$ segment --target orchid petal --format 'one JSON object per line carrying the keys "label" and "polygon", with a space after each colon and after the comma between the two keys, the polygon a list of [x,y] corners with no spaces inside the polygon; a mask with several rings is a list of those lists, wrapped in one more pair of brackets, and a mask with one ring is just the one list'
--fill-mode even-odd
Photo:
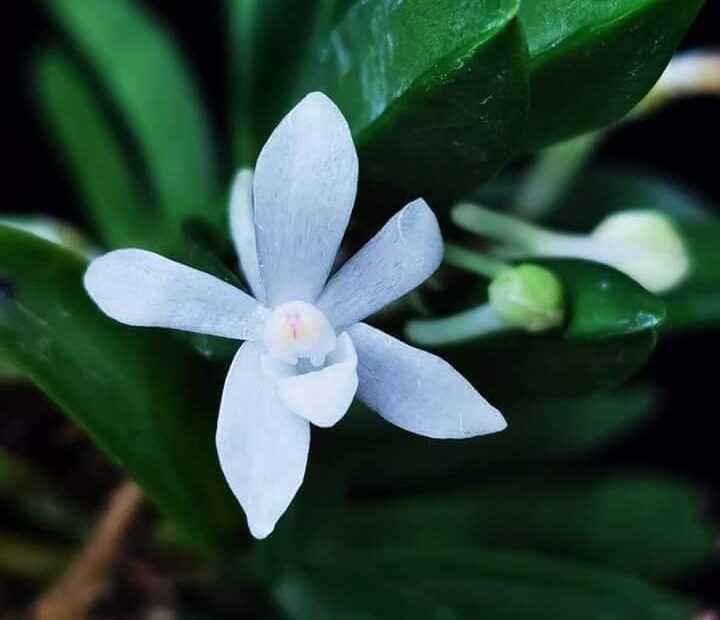
{"label": "orchid petal", "polygon": [[239,289],[213,276],[147,251],[136,249],[121,249],[101,256],[91,262],[84,276],[84,285],[89,295],[105,314],[120,322],[135,326],[162,327],[238,339],[260,339],[267,311],[251,297]]}
{"label": "orchid petal", "polygon": [[406,206],[389,220],[381,230],[343,266],[330,280],[318,301],[318,306],[326,315],[332,324],[338,327],[351,325],[376,312],[386,305],[415,288],[428,278],[440,265],[443,255],[443,241],[436,217],[424,200],[418,199]]}
{"label": "orchid petal", "polygon": [[340,111],[325,95],[316,92],[308,95],[281,121],[264,146],[257,161],[254,189],[256,231],[259,268],[267,300],[274,306],[286,301],[297,300],[313,303],[321,292],[333,265],[334,259],[348,223],[356,193],[358,168],[357,157],[349,128]]}
{"label": "orchid petal", "polygon": [[360,323],[348,330],[357,350],[359,383],[358,396],[367,405],[396,426],[426,437],[459,439],[501,431],[507,426],[503,416],[478,393],[469,382],[450,365],[439,357],[408,345],[368,325]]}
{"label": "orchid petal", "polygon": [[334,425],[345,415],[351,404],[358,387],[357,358],[352,341],[346,331],[337,338],[337,348],[327,357],[327,364],[323,369],[297,374],[297,366],[268,356],[263,356],[263,367],[267,375],[275,381],[280,399],[289,410],[320,427],[329,427]]}
{"label": "orchid petal", "polygon": [[253,170],[245,168],[239,171],[236,175],[231,191],[229,219],[232,237],[239,259],[241,269],[253,294],[258,301],[263,302],[265,297],[259,271],[254,217],[253,198]]}
{"label": "orchid petal", "polygon": [[243,344],[233,360],[225,382],[217,427],[216,442],[221,467],[229,485],[245,512],[252,535],[256,538],[265,538],[272,532],[277,522],[287,509],[302,483],[307,463],[310,436],[309,423],[288,410],[278,398],[274,384],[261,370],[260,359],[264,349],[260,343],[249,342]]}

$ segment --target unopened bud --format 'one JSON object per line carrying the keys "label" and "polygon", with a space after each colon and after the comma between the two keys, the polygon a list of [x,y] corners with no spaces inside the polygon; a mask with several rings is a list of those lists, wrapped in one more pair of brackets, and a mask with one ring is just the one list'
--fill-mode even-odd
{"label": "unopened bud", "polygon": [[560,326],[564,319],[564,296],[562,284],[556,276],[547,269],[531,264],[521,264],[506,271],[492,281],[489,287],[489,302],[498,318],[508,325],[530,332],[541,332]]}
{"label": "unopened bud", "polygon": [[690,268],[690,261],[684,241],[679,232],[669,218],[658,212],[646,211],[625,211],[610,215],[594,229],[591,238],[607,248],[602,260],[630,276],[650,291],[656,293],[667,291],[681,282],[686,276]]}

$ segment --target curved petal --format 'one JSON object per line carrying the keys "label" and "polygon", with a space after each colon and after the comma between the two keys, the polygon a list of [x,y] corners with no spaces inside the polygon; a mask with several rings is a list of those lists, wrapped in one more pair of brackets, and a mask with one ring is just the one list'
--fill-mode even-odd
{"label": "curved petal", "polygon": [[331,278],[320,297],[317,304],[333,325],[340,327],[351,325],[376,312],[386,305],[415,288],[428,278],[440,265],[443,255],[443,242],[437,219],[424,200],[418,199],[406,206],[389,220],[381,230],[362,248]]}
{"label": "curved petal", "polygon": [[272,532],[277,522],[287,509],[303,481],[308,458],[310,434],[308,422],[292,413],[282,405],[271,380],[261,371],[260,358],[264,349],[260,343],[245,342],[234,358],[226,379],[222,397],[216,435],[216,444],[221,467],[229,485],[245,512],[252,535],[256,538],[265,538]]}
{"label": "curved petal", "polygon": [[246,168],[241,170],[236,174],[231,191],[229,216],[231,233],[238,256],[241,269],[253,294],[258,301],[264,302],[264,292],[259,272],[254,218],[253,197],[253,169]]}
{"label": "curved petal", "polygon": [[358,353],[359,396],[362,401],[394,425],[414,433],[433,438],[448,438],[459,439],[501,431],[507,426],[503,416],[478,393],[469,382],[444,360],[427,352],[417,349],[365,324],[359,323],[348,330]]}
{"label": "curved petal", "polygon": [[358,162],[349,127],[338,108],[322,93],[310,93],[281,121],[258,156],[254,185],[255,219],[259,266],[265,293],[271,305],[293,300],[314,302],[325,284],[350,217],[357,187]]}
{"label": "curved petal", "polygon": [[147,251],[136,249],[115,250],[91,262],[83,278],[86,291],[104,313],[118,321],[129,325],[163,327],[238,339],[257,339],[262,337],[262,331],[267,311],[251,297],[239,289],[213,276]]}
{"label": "curved petal", "polygon": [[297,366],[265,355],[262,360],[265,373],[275,381],[280,399],[289,410],[320,427],[330,427],[337,423],[349,409],[358,387],[357,358],[352,341],[346,331],[337,338],[337,347],[328,357],[326,366],[319,370],[297,374]]}

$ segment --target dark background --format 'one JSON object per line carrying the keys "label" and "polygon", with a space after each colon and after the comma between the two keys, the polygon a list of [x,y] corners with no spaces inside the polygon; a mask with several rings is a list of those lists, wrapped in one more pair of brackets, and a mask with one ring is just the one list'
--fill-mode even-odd
{"label": "dark background", "polygon": [[[720,328],[683,335],[661,343],[644,373],[660,385],[663,394],[661,415],[651,428],[642,430],[604,457],[619,465],[625,464],[688,478],[709,489],[708,509],[719,519],[720,471],[718,386],[720,374],[716,351],[720,348]],[[4,54],[3,133],[3,153],[10,159],[5,163],[0,203],[4,212],[48,212],[67,220],[82,223],[83,217],[58,160],[35,115],[32,102],[29,74],[34,50],[57,41],[61,38],[44,16],[39,3],[26,0],[11,0],[4,8],[4,39],[9,42],[9,53]],[[657,171],[699,190],[720,206],[719,125],[720,100],[708,98],[682,102],[644,122],[637,123],[613,136],[599,156],[606,161],[628,162]],[[225,68],[221,2],[178,2],[171,0],[155,0],[146,2],[163,15],[174,30],[188,56],[216,122],[216,131],[225,132],[222,120],[226,118]],[[710,0],[683,44],[683,48],[720,46],[720,1]],[[716,563],[681,585],[686,589],[720,606],[720,572]]]}

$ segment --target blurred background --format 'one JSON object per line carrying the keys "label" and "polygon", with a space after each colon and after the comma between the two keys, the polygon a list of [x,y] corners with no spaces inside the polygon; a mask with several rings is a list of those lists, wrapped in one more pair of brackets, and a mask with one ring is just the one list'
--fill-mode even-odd
{"label": "blurred background", "polygon": [[[693,482],[705,491],[707,514],[720,521],[720,459],[717,393],[720,328],[710,328],[672,336],[672,342],[661,341],[639,380],[650,379],[660,388],[659,414],[651,423],[586,458],[579,467],[629,468],[666,474]],[[34,1],[13,0],[5,7],[4,38],[10,43],[2,57],[5,85],[2,114],[5,161],[0,201],[3,211],[15,213],[44,212],[87,229],[84,216],[55,150],[36,114],[30,83],[30,66],[37,49],[58,37],[56,28]],[[42,472],[53,493],[80,507],[82,515],[97,513],[110,490],[122,480],[122,474],[39,392],[24,385],[0,387],[0,448]],[[680,102],[649,118],[616,132],[601,149],[598,159],[665,175],[704,194],[710,202],[720,206],[720,176],[718,168],[718,100],[699,98]],[[222,119],[227,119],[226,56],[221,32],[222,12],[219,2],[173,2],[169,0],[146,0],[173,30],[187,55],[220,133],[229,132]],[[170,576],[183,571],[175,556],[165,557],[158,549],[137,551],[131,547],[109,608],[119,599],[130,609],[134,599],[174,597]],[[0,572],[0,612],[14,608],[36,595],[37,581],[22,574],[32,572],[36,560],[40,571],[49,569],[39,547],[37,559],[26,558],[28,565],[10,574]],[[720,607],[720,565],[716,557],[679,581],[678,590]],[[710,0],[685,40],[682,49],[720,46],[720,3]],[[18,518],[0,514],[1,531],[19,531],[25,539],[37,535]],[[14,553],[13,541],[0,539],[0,555]],[[75,524],[81,532],[87,530],[88,524],[80,518]],[[42,548],[43,538],[34,539]],[[219,149],[228,142],[218,140]]]}

